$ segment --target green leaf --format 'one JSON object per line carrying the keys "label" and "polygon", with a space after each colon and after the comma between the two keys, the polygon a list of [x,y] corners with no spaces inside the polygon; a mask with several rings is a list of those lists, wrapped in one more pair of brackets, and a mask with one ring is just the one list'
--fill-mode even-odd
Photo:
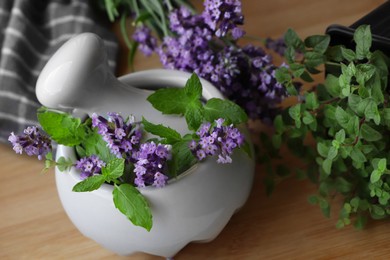
{"label": "green leaf", "polygon": [[214,98],[208,100],[204,107],[204,116],[207,121],[212,122],[217,119],[224,118],[226,123],[231,124],[238,124],[245,123],[248,119],[248,118],[244,110],[239,106],[233,102],[229,100],[225,100]]}
{"label": "green leaf", "polygon": [[161,124],[156,125],[148,121],[143,117],[142,119],[142,123],[144,127],[144,130],[149,133],[166,139],[168,143],[171,143],[179,141],[182,139],[180,134],[175,130],[169,127],[167,127]]}
{"label": "green leaf", "polygon": [[342,47],[341,46],[341,51],[343,58],[344,58],[349,62],[353,61],[354,59],[355,61],[356,56],[355,52],[352,50]]}
{"label": "green leaf", "polygon": [[171,176],[176,176],[181,173],[190,168],[196,161],[196,159],[189,148],[189,140],[183,140],[185,141],[178,142],[173,144],[171,152],[172,152],[172,158],[168,163],[169,168],[169,172]]}
{"label": "green leaf", "polygon": [[284,84],[291,81],[292,79],[289,70],[285,67],[280,67],[276,69],[275,76],[276,79],[279,83]]}
{"label": "green leaf", "polygon": [[373,119],[376,125],[379,125],[380,123],[380,115],[378,109],[378,107],[375,101],[370,99],[369,102],[368,102],[364,112],[366,119],[366,120],[371,119]]}
{"label": "green leaf", "polygon": [[327,175],[330,175],[333,161],[331,161],[333,160],[328,158],[324,160],[322,164],[322,167],[324,171]]}
{"label": "green leaf", "polygon": [[383,158],[379,160],[377,168],[381,173],[385,172],[385,171],[387,167],[387,162],[386,158]]}
{"label": "green leaf", "polygon": [[348,123],[350,119],[350,115],[340,107],[337,107],[335,113],[335,117],[337,121],[341,127],[346,128],[348,127]]}
{"label": "green leaf", "polygon": [[291,29],[288,29],[284,36],[284,40],[287,47],[291,47],[290,46],[301,51],[305,50],[304,49],[304,43],[299,37],[295,31]]}
{"label": "green leaf", "polygon": [[289,108],[289,114],[290,116],[295,122],[296,127],[299,128],[301,127],[301,104],[297,104]]}
{"label": "green leaf", "polygon": [[314,35],[306,38],[304,42],[306,46],[306,47],[311,48],[315,51],[319,53],[324,54],[327,49],[329,45],[330,40],[330,36],[328,35]]}
{"label": "green leaf", "polygon": [[371,127],[368,124],[364,123],[366,124],[362,124],[360,134],[362,138],[369,142],[373,141],[378,141],[382,139],[383,138],[381,133]]}
{"label": "green leaf", "polygon": [[382,122],[388,127],[390,127],[390,108],[385,108],[381,111],[382,113],[382,114],[381,118],[383,119]]}
{"label": "green leaf", "polygon": [[338,149],[336,147],[332,146],[329,149],[327,156],[327,159],[325,160],[334,160],[338,154]]}
{"label": "green leaf", "polygon": [[184,115],[186,111],[187,106],[190,101],[183,89],[179,88],[162,88],[157,90],[146,99],[152,104],[152,106],[156,109],[164,114],[171,114]]}
{"label": "green leaf", "polygon": [[183,89],[186,95],[191,101],[195,100],[199,100],[202,96],[202,86],[199,77],[194,73],[193,73],[186,83],[184,89]]}
{"label": "green leaf", "polygon": [[318,142],[317,145],[317,150],[320,155],[325,158],[328,156],[329,151],[329,147],[325,144],[322,142]]}
{"label": "green leaf", "polygon": [[194,101],[190,103],[189,103],[187,107],[186,111],[184,115],[189,129],[194,131],[198,129],[202,123],[203,122],[204,114],[204,109],[200,101]]}
{"label": "green leaf", "polygon": [[351,153],[350,151],[350,156],[353,161],[361,163],[363,162],[363,163],[367,161],[366,157],[362,152],[360,149],[355,146],[352,149]]}
{"label": "green leaf", "polygon": [[85,136],[87,130],[86,130],[85,126],[81,124],[81,118],[75,118],[68,114],[67,113],[51,111],[46,108],[39,109],[37,114],[38,120],[41,125],[43,129],[51,138],[59,144],[69,146],[73,146],[78,145],[82,141]]}
{"label": "green leaf", "polygon": [[364,228],[367,222],[367,216],[360,214],[357,216],[354,226],[356,226],[354,227],[360,230]]}
{"label": "green leaf", "polygon": [[360,60],[367,58],[368,54],[369,54],[372,42],[372,37],[370,27],[369,25],[360,25],[356,30],[353,37],[356,44],[356,58]]}
{"label": "green leaf", "polygon": [[[55,164],[59,170],[59,171],[63,172],[69,170],[73,165],[73,163],[71,159],[66,159],[66,158],[62,156],[58,158]],[[50,158],[49,160],[51,161]]]}
{"label": "green leaf", "polygon": [[123,184],[119,185],[115,185],[113,192],[113,200],[116,208],[126,216],[134,225],[143,227],[148,231],[150,231],[153,225],[152,220],[152,215],[151,210],[146,199],[142,195],[135,187],[129,184]]}
{"label": "green leaf", "polygon": [[[275,130],[277,134],[281,134],[283,133],[285,128],[282,116],[280,114],[276,116],[273,123]],[[389,115],[390,117],[390,114]]]}
{"label": "green leaf", "polygon": [[101,186],[105,181],[105,177],[102,175],[94,175],[90,177],[89,177],[78,183],[73,187],[72,191],[77,192],[89,192],[97,189],[101,187]]}
{"label": "green leaf", "polygon": [[107,163],[106,167],[103,167],[102,170],[102,174],[105,178],[106,181],[109,181],[114,180],[122,176],[124,172],[125,164],[125,160],[122,158],[114,158]]}
{"label": "green leaf", "polygon": [[378,170],[374,170],[371,174],[370,178],[370,182],[373,183],[375,183],[380,180],[380,179],[382,175],[382,173]]}
{"label": "green leaf", "polygon": [[315,205],[319,203],[319,199],[317,195],[310,195],[308,198],[308,202],[313,205]]}
{"label": "green leaf", "polygon": [[343,143],[345,139],[345,131],[346,130],[342,129],[340,130],[336,133],[335,138],[339,143]]}
{"label": "green leaf", "polygon": [[105,141],[103,140],[101,135],[97,133],[97,129],[94,129],[94,131],[90,132],[83,141],[81,145],[82,145],[83,149],[85,152],[85,156],[97,155],[99,158],[105,162],[109,162],[110,161],[114,158],[116,158],[116,156],[112,154]]}
{"label": "green leaf", "polygon": [[305,100],[307,109],[314,110],[318,108],[319,107],[319,103],[316,94],[312,92],[305,94]]}
{"label": "green leaf", "polygon": [[315,121],[315,120],[314,116],[307,111],[304,111],[302,119],[302,121],[305,125],[309,125]]}
{"label": "green leaf", "polygon": [[325,62],[325,58],[324,58],[323,54],[317,52],[311,51],[309,51],[304,54],[305,61],[305,65],[309,68],[314,68],[324,63]]}
{"label": "green leaf", "polygon": [[374,75],[376,70],[374,66],[370,64],[358,64],[356,67],[357,72],[356,73],[356,81],[362,86],[366,86],[366,82],[371,79]]}
{"label": "green leaf", "polygon": [[329,74],[326,76],[325,85],[326,89],[331,96],[334,97],[339,97],[341,92],[341,89],[338,77],[335,76],[331,74]]}

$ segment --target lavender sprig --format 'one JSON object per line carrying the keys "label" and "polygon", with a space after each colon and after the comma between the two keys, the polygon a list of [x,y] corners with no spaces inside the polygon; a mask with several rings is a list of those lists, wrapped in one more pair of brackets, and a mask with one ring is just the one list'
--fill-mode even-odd
{"label": "lavender sprig", "polygon": [[35,126],[30,126],[25,129],[21,135],[15,135],[14,132],[11,133],[8,139],[11,143],[13,145],[13,149],[16,153],[21,154],[24,152],[30,156],[36,155],[41,161],[48,153],[52,151],[51,138],[41,133],[39,129]]}
{"label": "lavender sprig", "polygon": [[192,140],[189,145],[190,149],[199,161],[204,160],[208,156],[212,156],[217,155],[218,157],[217,162],[222,164],[231,163],[232,161],[231,155],[232,155],[234,149],[241,146],[244,142],[244,137],[239,130],[231,125],[227,126],[223,125],[224,119],[220,118],[215,121],[215,126],[208,122],[201,125],[200,129],[195,133],[199,136],[199,141]]}

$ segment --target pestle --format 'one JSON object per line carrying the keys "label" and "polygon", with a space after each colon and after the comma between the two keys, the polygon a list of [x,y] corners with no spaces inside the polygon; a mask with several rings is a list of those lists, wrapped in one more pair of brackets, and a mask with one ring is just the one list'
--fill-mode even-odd
{"label": "pestle", "polygon": [[[117,112],[124,116],[133,115],[137,120],[141,120],[143,115],[147,120],[157,124],[163,124],[175,129],[182,134],[188,132],[184,118],[177,116],[163,115],[152,107],[146,99],[152,93],[150,89],[155,89],[163,87],[183,87],[191,75],[187,73],[178,71],[161,69],[144,71],[127,75],[118,80],[109,69],[106,52],[101,38],[91,33],[83,33],[67,41],[52,57],[45,66],[38,79],[36,87],[36,94],[40,103],[46,107],[61,110],[77,111],[77,114],[88,114],[97,113],[104,116],[109,112]],[[201,80],[203,88],[203,97],[207,99],[214,97],[222,98],[220,92],[211,84],[205,80]]]}

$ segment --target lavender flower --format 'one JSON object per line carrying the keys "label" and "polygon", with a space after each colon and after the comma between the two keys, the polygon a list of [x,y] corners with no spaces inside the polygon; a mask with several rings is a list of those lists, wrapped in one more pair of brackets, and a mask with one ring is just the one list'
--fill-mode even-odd
{"label": "lavender flower", "polygon": [[157,46],[157,40],[156,38],[152,36],[151,31],[147,26],[141,25],[142,26],[138,26],[132,36],[134,40],[135,41],[139,43],[139,49],[143,52],[145,56],[150,56],[155,50]]}
{"label": "lavender flower", "polygon": [[283,37],[276,39],[267,38],[265,42],[265,44],[266,48],[274,51],[280,55],[280,56],[284,56],[284,55],[286,48],[287,48]]}
{"label": "lavender flower", "polygon": [[13,149],[16,153],[21,154],[24,152],[29,156],[36,155],[40,161],[47,154],[52,151],[51,140],[49,137],[41,133],[39,129],[35,126],[30,126],[25,129],[22,135],[15,135],[14,132],[11,133],[8,139],[11,143],[13,145]]}
{"label": "lavender flower", "polygon": [[134,118],[130,118],[125,121],[122,116],[117,113],[108,113],[108,117],[107,119],[103,117],[96,114],[92,114],[92,126],[98,129],[98,133],[103,136],[103,140],[107,142],[107,146],[110,148],[111,152],[119,158],[123,158],[127,159],[131,161],[131,154],[139,148],[142,135],[142,132],[138,124],[134,123]]}
{"label": "lavender flower", "polygon": [[207,0],[203,3],[205,8],[202,15],[204,18],[205,22],[214,32],[217,37],[222,37],[226,36],[230,31],[234,40],[238,39],[242,37],[245,33],[242,29],[237,26],[243,25],[244,19],[241,9],[241,1],[235,0],[229,0],[225,1],[217,0]]}
{"label": "lavender flower", "polygon": [[[164,68],[193,72],[210,81],[228,98],[244,108],[251,119],[261,119],[265,122],[271,122],[273,118],[279,111],[279,104],[287,95],[286,89],[276,81],[275,72],[278,67],[273,65],[271,56],[266,54],[262,48],[249,45],[240,48],[234,43],[228,46],[215,35],[215,29],[210,19],[219,17],[215,9],[229,16],[232,11],[233,16],[240,17],[240,5],[234,1],[221,1],[211,0],[205,2],[206,8],[202,15],[193,15],[183,7],[172,12],[170,16],[170,29],[178,36],[165,37],[161,45],[157,50]],[[234,30],[233,25],[228,25],[229,30]],[[236,13],[233,10],[233,6],[237,7]]]}
{"label": "lavender flower", "polygon": [[100,174],[101,173],[101,169],[105,166],[105,163],[101,160],[100,160],[98,156],[94,155],[91,156],[82,158],[76,162],[76,168],[82,171],[80,175],[81,179],[86,179],[86,178],[96,174]]}
{"label": "lavender flower", "polygon": [[162,173],[166,170],[166,162],[171,159],[170,145],[155,144],[153,141],[148,143],[143,143],[138,151],[133,154],[133,157],[135,161],[134,173],[136,174],[135,183],[136,187],[144,187],[150,185],[157,187],[163,187],[167,183],[168,177]]}
{"label": "lavender flower", "polygon": [[244,142],[244,137],[237,128],[234,128],[233,125],[227,126],[223,125],[225,120],[221,118],[215,121],[215,126],[213,126],[209,123],[202,124],[197,133],[199,137],[199,141],[192,140],[189,144],[189,148],[197,159],[201,161],[202,160],[209,156],[217,155],[218,157],[217,162],[224,164],[232,162],[231,156],[234,149],[241,146]]}

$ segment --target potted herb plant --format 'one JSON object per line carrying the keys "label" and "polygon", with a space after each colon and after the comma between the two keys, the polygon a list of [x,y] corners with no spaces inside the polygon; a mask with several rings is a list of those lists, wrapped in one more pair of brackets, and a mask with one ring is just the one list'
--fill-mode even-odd
{"label": "potted herb plant", "polygon": [[[251,142],[245,128],[246,114],[239,106],[230,101],[222,99],[220,93],[210,84],[199,79],[196,74],[165,70],[154,70],[136,73],[123,77],[118,82],[110,73],[103,54],[101,40],[90,34],[85,34],[73,38],[56,53],[43,70],[38,81],[37,94],[42,103],[57,109],[43,107],[38,112],[38,119],[44,132],[35,127],[28,127],[22,135],[11,134],[9,139],[16,152],[37,155],[39,159],[45,159],[45,169],[56,165],[56,182],[61,201],[69,217],[81,233],[109,249],[121,255],[143,252],[171,258],[190,241],[209,241],[216,237],[236,210],[243,206],[250,192],[254,170]],[[126,112],[132,109],[137,113],[145,113],[142,117],[136,118]],[[58,144],[56,158],[52,154],[52,140]],[[169,126],[147,120],[150,118],[169,122]],[[183,121],[188,129],[175,130],[176,125],[181,129]],[[147,104],[151,105],[156,112],[151,112]],[[169,88],[161,88],[161,84],[168,84]],[[147,98],[136,103],[135,94],[138,99]],[[102,111],[111,112],[105,115]],[[120,111],[110,111],[114,108]]]}
{"label": "potted herb plant", "polygon": [[[353,37],[354,46],[350,48],[341,45],[329,46],[330,35],[310,36],[303,40],[291,29],[284,35],[287,48],[285,55],[288,65],[278,70],[276,74],[277,79],[286,86],[290,94],[296,97],[296,102],[284,108],[282,114],[277,116],[274,121],[275,132],[272,138],[273,147],[262,155],[263,159],[269,157],[278,158],[281,147],[286,147],[304,162],[304,167],[293,172],[299,175],[305,174],[318,185],[318,193],[308,198],[311,203],[318,204],[325,215],[329,216],[333,198],[341,197],[343,201],[340,210],[337,227],[342,227],[353,222],[356,227],[362,228],[369,218],[376,219],[386,218],[390,213],[389,146],[388,133],[390,125],[390,110],[388,106],[389,94],[388,90],[389,58],[380,51],[371,49],[372,39],[370,26],[362,25],[355,30]],[[307,87],[307,82],[313,82],[312,76],[319,73],[326,68],[326,80],[312,87]],[[268,182],[271,186],[275,176],[285,176],[288,169],[279,167],[279,173],[269,171]],[[296,81],[305,82],[305,87],[297,88]]]}

